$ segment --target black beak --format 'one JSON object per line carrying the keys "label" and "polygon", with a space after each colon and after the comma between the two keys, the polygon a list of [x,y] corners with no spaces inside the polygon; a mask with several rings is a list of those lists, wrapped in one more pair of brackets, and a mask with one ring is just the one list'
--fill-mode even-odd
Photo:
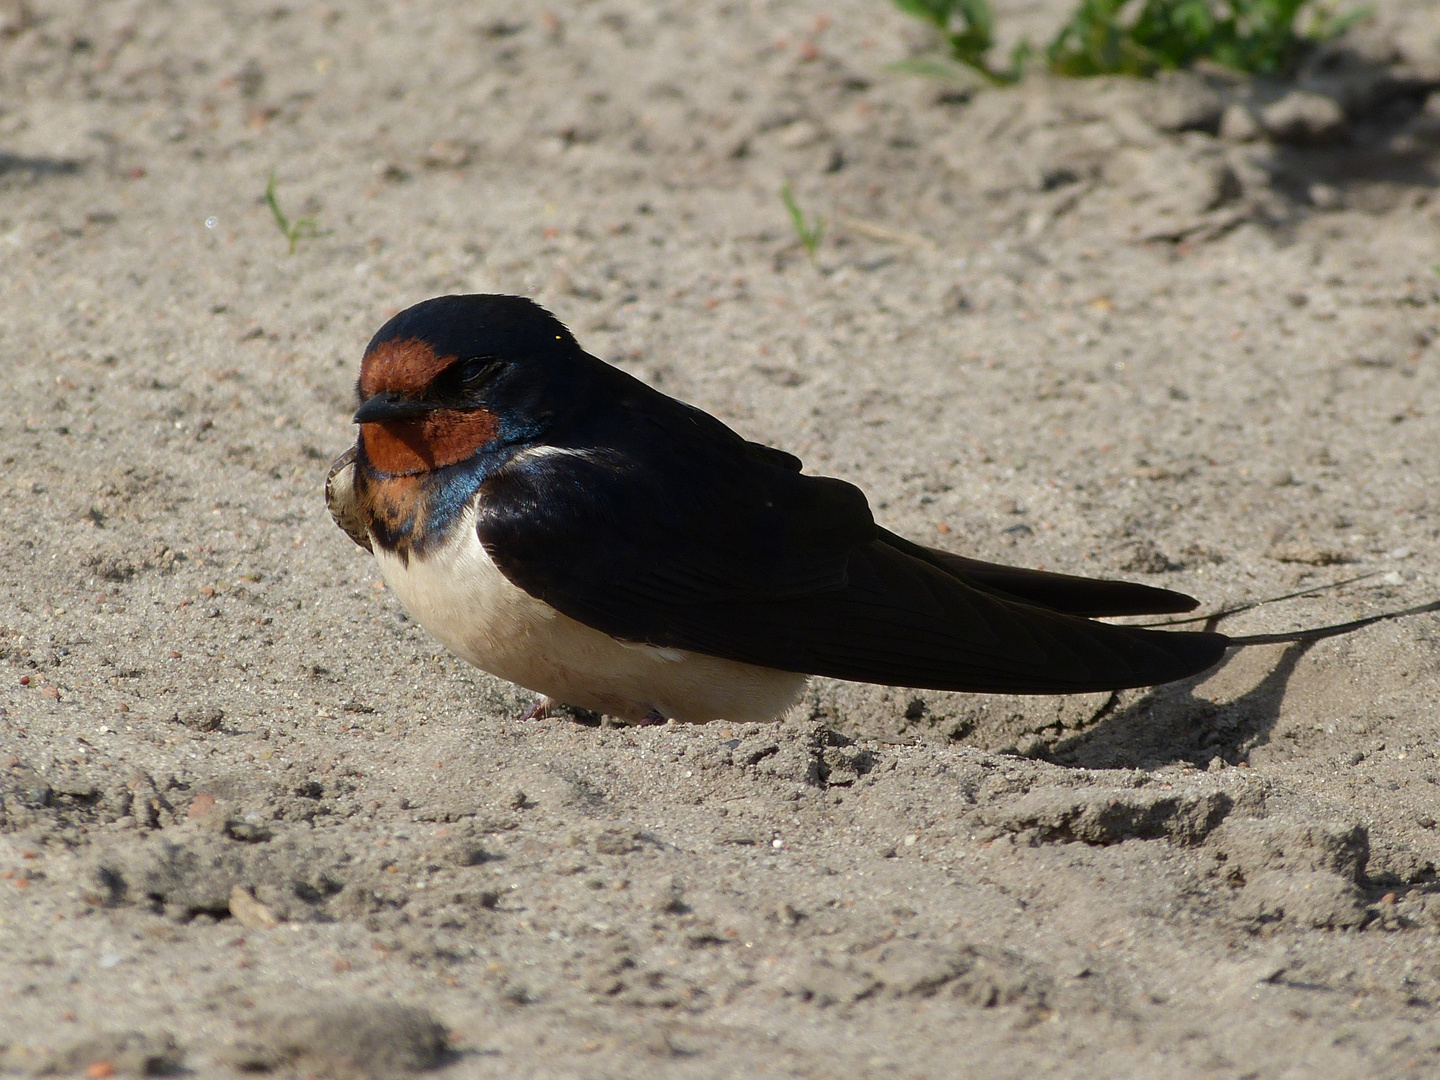
{"label": "black beak", "polygon": [[393,392],[386,391],[377,394],[363,402],[353,416],[353,422],[359,424],[395,420],[412,419],[426,415],[440,406],[436,404],[403,397]]}

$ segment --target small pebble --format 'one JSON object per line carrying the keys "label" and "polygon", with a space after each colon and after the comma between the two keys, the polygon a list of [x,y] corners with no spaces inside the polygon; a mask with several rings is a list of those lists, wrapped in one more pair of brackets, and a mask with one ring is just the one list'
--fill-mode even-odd
{"label": "small pebble", "polygon": [[270,908],[258,900],[247,890],[237,883],[232,888],[228,905],[231,916],[242,925],[251,929],[272,929],[278,925],[280,921]]}
{"label": "small pebble", "polygon": [[186,726],[201,731],[214,731],[220,728],[224,718],[224,713],[222,709],[212,706],[196,706],[178,714],[177,719]]}

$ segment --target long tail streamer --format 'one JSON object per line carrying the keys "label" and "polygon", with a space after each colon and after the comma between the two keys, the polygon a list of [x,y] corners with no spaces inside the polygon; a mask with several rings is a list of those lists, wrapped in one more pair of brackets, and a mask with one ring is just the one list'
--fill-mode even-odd
{"label": "long tail streamer", "polygon": [[1440,610],[1440,599],[1429,603],[1402,610],[1385,613],[1344,623],[1290,632],[1242,636],[1229,638],[1229,644],[1234,647],[1315,641],[1345,634],[1382,622]]}

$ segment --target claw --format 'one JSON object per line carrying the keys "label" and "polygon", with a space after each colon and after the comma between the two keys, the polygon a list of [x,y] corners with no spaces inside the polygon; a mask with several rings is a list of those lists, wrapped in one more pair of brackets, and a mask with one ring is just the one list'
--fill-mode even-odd
{"label": "claw", "polygon": [[547,697],[539,697],[526,712],[517,718],[517,722],[527,722],[541,720],[548,717],[552,702]]}
{"label": "claw", "polygon": [[651,726],[663,726],[669,722],[669,718],[664,715],[657,710],[652,708],[643,718],[636,723],[636,726],[646,727]]}

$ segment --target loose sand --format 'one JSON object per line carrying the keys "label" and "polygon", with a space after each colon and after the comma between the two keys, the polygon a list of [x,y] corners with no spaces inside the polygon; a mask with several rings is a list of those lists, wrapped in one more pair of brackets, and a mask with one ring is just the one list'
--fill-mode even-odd
{"label": "loose sand", "polygon": [[[887,527],[981,557],[1141,580],[1192,592],[1209,610],[1366,574],[1365,580],[1236,616],[1231,632],[1284,630],[1408,605],[1440,595],[1440,199],[1440,9],[1426,0],[1394,0],[1299,82],[1049,83],[978,92],[887,70],[929,46],[921,27],[882,2],[709,2],[248,4],[30,1],[0,5],[0,671],[0,1062],[13,1071],[400,1073],[433,1063],[449,1077],[1433,1077],[1440,1069],[1440,711],[1440,623],[1428,615],[1312,646],[1247,650],[1197,681],[1109,698],[1000,700],[819,682],[782,726],[632,729],[514,721],[530,697],[444,655],[381,588],[373,563],[330,523],[320,496],[328,461],[353,440],[351,388],[363,342],[391,312],[441,291],[502,291],[536,296],[600,356],[865,490]],[[826,230],[813,266],[795,241],[777,193],[784,179]],[[1050,33],[1069,0],[998,4],[1006,32]],[[290,254],[260,197],[273,169],[282,206],[320,231]]]}

